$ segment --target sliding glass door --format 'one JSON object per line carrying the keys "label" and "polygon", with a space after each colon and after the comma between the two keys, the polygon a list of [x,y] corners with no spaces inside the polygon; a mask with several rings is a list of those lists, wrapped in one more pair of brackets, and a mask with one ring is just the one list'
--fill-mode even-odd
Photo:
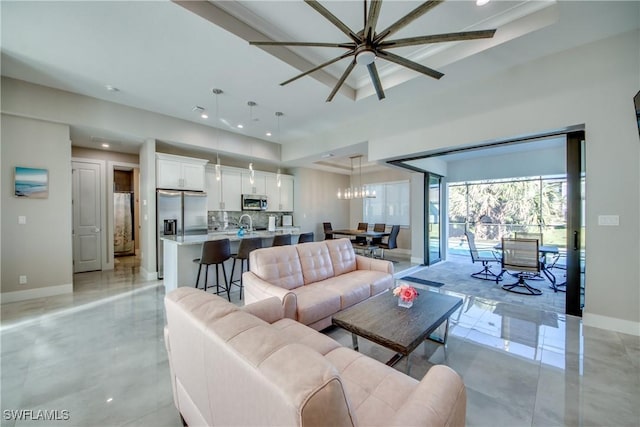
{"label": "sliding glass door", "polygon": [[425,246],[424,251],[425,257],[425,265],[431,265],[442,260],[441,252],[442,244],[441,240],[442,232],[441,209],[441,195],[442,177],[432,173],[425,173]]}
{"label": "sliding glass door", "polygon": [[581,316],[585,295],[584,280],[585,258],[585,225],[584,221],[585,185],[584,150],[585,136],[584,131],[567,133],[567,154],[566,158],[567,166],[567,242],[566,265],[566,314]]}

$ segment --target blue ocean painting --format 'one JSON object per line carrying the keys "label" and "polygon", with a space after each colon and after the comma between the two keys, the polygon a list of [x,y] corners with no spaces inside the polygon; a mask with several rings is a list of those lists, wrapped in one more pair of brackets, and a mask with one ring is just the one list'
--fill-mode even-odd
{"label": "blue ocean painting", "polygon": [[22,167],[15,167],[15,196],[19,197],[40,198],[48,198],[48,171],[45,169],[30,168]]}

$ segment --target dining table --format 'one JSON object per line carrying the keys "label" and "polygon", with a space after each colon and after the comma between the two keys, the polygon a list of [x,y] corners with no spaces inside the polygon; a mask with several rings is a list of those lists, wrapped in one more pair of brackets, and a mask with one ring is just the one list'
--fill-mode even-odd
{"label": "dining table", "polygon": [[330,232],[334,235],[340,235],[349,236],[364,237],[366,240],[366,244],[361,244],[355,245],[365,253],[369,252],[368,253],[372,258],[375,250],[379,247],[370,241],[374,238],[381,238],[390,235],[390,232],[379,232],[366,230],[348,229],[339,229],[337,230],[333,230]]}
{"label": "dining table", "polygon": [[338,230],[332,230],[331,233],[334,234],[352,236],[364,237],[368,239],[385,237],[390,235],[390,232],[379,232],[366,230],[348,229],[340,229]]}

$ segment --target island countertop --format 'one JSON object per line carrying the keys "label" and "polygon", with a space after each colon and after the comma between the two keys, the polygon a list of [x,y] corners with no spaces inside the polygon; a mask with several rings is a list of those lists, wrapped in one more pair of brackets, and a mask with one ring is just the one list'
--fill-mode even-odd
{"label": "island countertop", "polygon": [[228,239],[232,242],[237,242],[245,238],[253,238],[257,237],[264,238],[273,238],[274,236],[283,234],[300,235],[300,230],[296,227],[289,227],[285,228],[278,228],[274,231],[258,231],[246,232],[242,238],[237,235],[237,230],[229,231],[219,231],[211,232],[205,235],[165,236],[161,238],[163,241],[175,243],[180,246],[187,245],[199,245],[206,241]]}
{"label": "island countertop", "polygon": [[[258,231],[248,232],[242,237],[237,237],[237,229],[215,231],[208,234],[180,236],[166,236],[162,238],[164,249],[163,253],[164,267],[164,285],[166,293],[180,286],[195,286],[200,265],[193,261],[200,257],[204,242],[213,240],[230,239],[231,253],[237,253],[241,240],[255,237],[262,238],[264,247],[271,246],[271,240],[277,235],[290,234],[296,236],[300,234],[299,228],[295,227],[278,228],[274,231]],[[229,258],[223,265],[224,276],[233,271],[233,258]],[[239,268],[234,271],[233,277],[228,277],[228,280],[238,281],[243,271]],[[216,274],[210,274],[210,287]]]}

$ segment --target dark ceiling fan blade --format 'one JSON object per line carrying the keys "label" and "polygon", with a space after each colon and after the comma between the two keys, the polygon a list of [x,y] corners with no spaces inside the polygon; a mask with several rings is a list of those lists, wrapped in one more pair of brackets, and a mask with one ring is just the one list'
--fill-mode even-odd
{"label": "dark ceiling fan blade", "polygon": [[344,33],[351,38],[354,42],[359,43],[361,41],[357,36],[351,29],[328,10],[321,5],[317,0],[305,0],[306,3],[328,20]]}
{"label": "dark ceiling fan blade", "polygon": [[423,36],[400,39],[385,41],[380,43],[377,47],[384,49],[401,47],[425,44],[444,42],[491,38],[495,35],[496,29],[486,30],[451,33]]}
{"label": "dark ceiling fan blade", "polygon": [[[375,30],[380,12],[381,8],[382,0],[371,0],[369,11],[364,30],[364,37],[368,40],[372,41],[375,34]],[[366,6],[366,0],[365,0],[365,8]]]}
{"label": "dark ceiling fan blade", "polygon": [[377,50],[376,53],[379,57],[388,61],[393,62],[397,64],[434,78],[439,80],[444,74],[435,70],[394,54],[381,50]]}
{"label": "dark ceiling fan blade", "polygon": [[445,0],[429,0],[417,7],[409,13],[388,27],[384,30],[378,33],[374,40],[377,43],[392,34],[398,31],[416,19],[423,15],[431,9],[436,6],[443,2]]}
{"label": "dark ceiling fan blade", "polygon": [[385,98],[385,96],[379,77],[375,63],[372,63],[367,65],[368,70],[379,101]]}
{"label": "dark ceiling fan blade", "polygon": [[331,102],[334,97],[337,93],[340,88],[343,84],[346,79],[353,69],[356,64],[356,60],[354,58],[352,61],[344,72],[339,80],[326,100],[326,102]]}
{"label": "dark ceiling fan blade", "polygon": [[334,63],[338,61],[347,57],[355,55],[355,51],[353,50],[337,57],[331,60],[317,66],[282,83],[279,85],[283,86],[294,81],[298,79],[314,72],[324,67]]}
{"label": "dark ceiling fan blade", "polygon": [[294,46],[317,47],[331,47],[353,49],[356,47],[356,43],[329,43],[307,42],[286,42],[264,41],[250,41],[249,44],[259,46]]}

